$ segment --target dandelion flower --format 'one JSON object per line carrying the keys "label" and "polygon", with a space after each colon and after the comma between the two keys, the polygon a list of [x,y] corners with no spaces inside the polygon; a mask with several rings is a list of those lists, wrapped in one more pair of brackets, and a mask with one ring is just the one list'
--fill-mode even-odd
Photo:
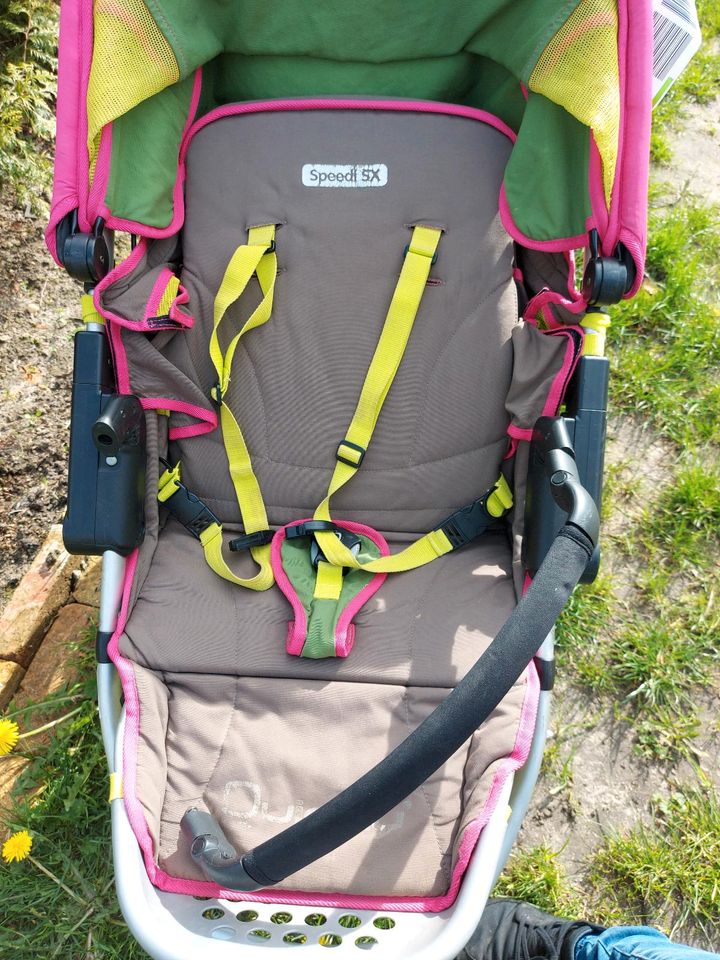
{"label": "dandelion flower", "polygon": [[26,830],[22,830],[15,833],[6,840],[2,847],[2,858],[7,863],[24,860],[28,857],[32,848],[32,838]]}
{"label": "dandelion flower", "polygon": [[19,728],[15,721],[5,718],[0,718],[0,756],[7,755],[13,750],[19,739]]}

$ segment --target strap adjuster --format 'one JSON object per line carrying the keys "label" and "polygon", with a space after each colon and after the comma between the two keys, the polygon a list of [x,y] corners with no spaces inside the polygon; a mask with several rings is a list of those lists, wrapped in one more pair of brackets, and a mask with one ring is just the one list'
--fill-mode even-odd
{"label": "strap adjuster", "polygon": [[229,545],[229,549],[234,552],[239,552],[256,547],[267,545],[272,541],[274,534],[273,530],[267,529],[243,535],[230,541]]}
{"label": "strap adjuster", "polygon": [[172,516],[177,520],[191,533],[198,539],[204,531],[214,524],[220,525],[220,521],[204,502],[188,490],[184,484],[176,481],[176,491],[169,497],[163,501]]}
{"label": "strap adjuster", "polygon": [[329,531],[336,531],[337,527],[332,521],[320,520],[309,520],[285,528],[285,533],[286,539],[290,540],[311,535],[316,532]]}
{"label": "strap adjuster", "polygon": [[[365,457],[366,452],[366,448],[351,442],[344,438],[338,445],[335,456],[338,461],[356,469],[360,467]],[[347,451],[351,456],[346,456],[340,451]]]}

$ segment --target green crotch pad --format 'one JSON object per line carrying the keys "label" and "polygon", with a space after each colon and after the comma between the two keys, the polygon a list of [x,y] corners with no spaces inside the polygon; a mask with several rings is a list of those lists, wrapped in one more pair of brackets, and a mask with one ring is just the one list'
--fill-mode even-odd
{"label": "green crotch pad", "polygon": [[[306,526],[315,521],[300,520],[279,528],[272,541],[271,560],[276,582],[292,606],[294,618],[288,625],[286,647],[288,654],[316,659],[348,656],[354,644],[355,630],[353,619],[358,611],[379,588],[387,576],[353,569],[335,567],[325,561],[318,548],[311,530],[305,533]],[[369,561],[390,553],[383,535],[368,526],[347,521],[334,521],[333,525],[339,535],[342,531],[353,545],[358,561]]]}

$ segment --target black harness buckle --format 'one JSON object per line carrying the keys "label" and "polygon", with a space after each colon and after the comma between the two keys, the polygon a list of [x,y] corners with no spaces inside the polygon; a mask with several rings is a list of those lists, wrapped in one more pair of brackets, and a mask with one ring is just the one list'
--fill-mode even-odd
{"label": "black harness buckle", "polygon": [[274,534],[273,530],[267,529],[243,535],[230,541],[229,545],[229,549],[234,552],[239,552],[256,547],[267,545],[272,541]]}
{"label": "black harness buckle", "polygon": [[447,537],[454,549],[460,548],[483,534],[498,518],[491,515],[487,509],[487,501],[492,490],[470,504],[458,510],[444,520],[440,527]]}
{"label": "black harness buckle", "polygon": [[213,524],[220,524],[219,520],[206,504],[190,491],[184,484],[177,482],[177,489],[167,500],[163,501],[172,516],[177,520],[191,533],[198,539],[205,530]]}
{"label": "black harness buckle", "polygon": [[317,520],[309,520],[286,528],[285,533],[286,539],[290,540],[311,535],[316,532],[329,531],[335,531],[338,529],[333,521]]}

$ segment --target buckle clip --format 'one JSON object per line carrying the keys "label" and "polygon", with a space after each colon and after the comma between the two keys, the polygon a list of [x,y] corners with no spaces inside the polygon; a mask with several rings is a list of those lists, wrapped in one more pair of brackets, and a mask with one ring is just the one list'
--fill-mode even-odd
{"label": "buckle clip", "polygon": [[194,536],[199,540],[202,533],[213,524],[220,525],[220,521],[204,502],[188,490],[187,486],[176,480],[177,490],[163,502],[173,517],[177,520]]}
{"label": "buckle clip", "polygon": [[248,534],[243,535],[230,541],[229,545],[229,549],[234,552],[239,552],[268,544],[272,541],[274,534],[273,530],[267,529]]}
{"label": "buckle clip", "polygon": [[[366,455],[366,448],[351,442],[344,438],[338,445],[335,456],[338,461],[356,469],[360,467]],[[354,451],[357,456],[355,459],[343,456],[340,451],[344,449],[350,451]]]}
{"label": "buckle clip", "polygon": [[[362,543],[361,538],[346,529],[338,527],[333,521],[318,520],[309,520],[286,528],[285,536],[289,540],[307,536],[311,536],[315,533],[324,531],[333,532],[340,542],[352,552],[355,557],[359,554]],[[316,569],[320,561],[326,561],[326,558],[316,540],[312,541],[310,548],[311,563]]]}
{"label": "buckle clip", "polygon": [[503,516],[512,506],[513,501],[512,494],[505,478],[501,475],[496,484],[481,497],[447,517],[439,527],[446,536],[454,549],[460,548],[483,534],[488,527]]}

